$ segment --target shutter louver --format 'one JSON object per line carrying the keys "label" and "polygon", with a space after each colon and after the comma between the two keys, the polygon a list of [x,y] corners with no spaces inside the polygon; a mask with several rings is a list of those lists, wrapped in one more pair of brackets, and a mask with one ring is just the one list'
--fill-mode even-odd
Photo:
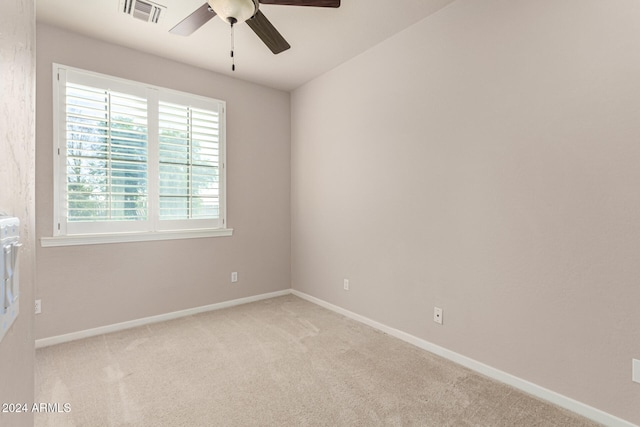
{"label": "shutter louver", "polygon": [[160,101],[159,108],[160,216],[160,220],[216,219],[220,217],[219,169],[220,115],[218,111],[213,111]]}
{"label": "shutter louver", "polygon": [[147,174],[148,148],[147,100],[139,97],[67,82],[66,89],[66,158],[67,194],[66,205],[68,222],[125,221],[147,220],[148,178]]}

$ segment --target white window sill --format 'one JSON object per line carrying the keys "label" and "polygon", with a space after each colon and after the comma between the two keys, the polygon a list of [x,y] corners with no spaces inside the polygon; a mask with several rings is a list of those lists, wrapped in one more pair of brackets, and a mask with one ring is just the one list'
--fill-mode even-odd
{"label": "white window sill", "polygon": [[98,234],[75,235],[48,237],[41,237],[40,242],[42,247],[52,247],[120,243],[183,239],[199,238],[233,236],[233,229],[211,229],[189,230],[150,232],[124,233]]}

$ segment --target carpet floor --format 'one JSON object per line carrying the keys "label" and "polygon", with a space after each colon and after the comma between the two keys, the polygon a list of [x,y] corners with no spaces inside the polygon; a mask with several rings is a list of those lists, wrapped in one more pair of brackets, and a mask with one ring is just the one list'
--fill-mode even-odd
{"label": "carpet floor", "polygon": [[289,294],[277,298],[196,315],[39,349],[36,353],[36,402],[68,404],[69,412],[35,413],[35,426],[154,426],[401,426],[555,426],[560,427],[597,426],[584,418],[495,381],[383,333]]}

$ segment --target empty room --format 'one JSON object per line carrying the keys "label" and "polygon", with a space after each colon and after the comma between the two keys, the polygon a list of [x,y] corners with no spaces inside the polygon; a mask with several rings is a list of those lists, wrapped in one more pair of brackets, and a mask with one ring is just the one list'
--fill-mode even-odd
{"label": "empty room", "polygon": [[1,0],[0,5],[0,285],[0,426],[378,426],[639,426],[640,417],[640,0],[208,0]]}

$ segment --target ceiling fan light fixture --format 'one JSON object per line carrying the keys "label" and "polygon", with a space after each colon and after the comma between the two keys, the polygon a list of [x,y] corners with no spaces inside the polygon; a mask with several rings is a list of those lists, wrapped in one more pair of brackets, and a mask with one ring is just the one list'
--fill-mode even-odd
{"label": "ceiling fan light fixture", "polygon": [[258,0],[208,0],[208,2],[211,7],[221,19],[228,23],[243,22],[254,16],[258,8]]}

